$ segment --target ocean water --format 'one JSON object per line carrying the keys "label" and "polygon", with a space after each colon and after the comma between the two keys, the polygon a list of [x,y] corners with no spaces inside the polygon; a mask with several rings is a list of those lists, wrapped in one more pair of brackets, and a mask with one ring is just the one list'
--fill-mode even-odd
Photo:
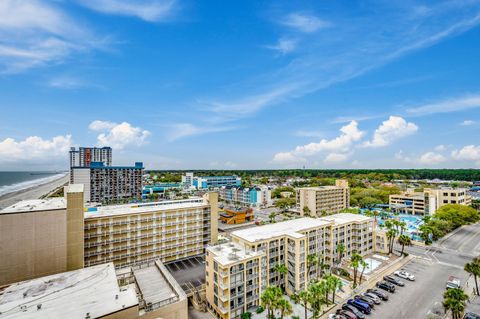
{"label": "ocean water", "polygon": [[13,192],[14,192],[50,182],[59,178],[65,175],[67,173],[51,172],[0,172],[0,196]]}

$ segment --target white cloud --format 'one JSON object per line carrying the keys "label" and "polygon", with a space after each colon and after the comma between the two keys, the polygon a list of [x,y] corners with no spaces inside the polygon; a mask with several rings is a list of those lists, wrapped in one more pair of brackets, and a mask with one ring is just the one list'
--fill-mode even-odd
{"label": "white cloud", "polygon": [[0,5],[0,36],[2,40],[0,46],[0,59],[1,73],[17,73],[35,67],[62,62],[73,53],[79,53],[102,48],[106,42],[97,40],[89,29],[67,14],[52,2],[37,0],[1,0]]}
{"label": "white cloud", "polygon": [[390,116],[389,119],[384,121],[375,131],[372,141],[368,141],[364,143],[364,147],[381,147],[386,146],[390,144],[395,140],[416,133],[419,127],[413,123],[405,121],[402,117],[394,116]]}
{"label": "white cloud", "polygon": [[63,136],[58,136],[54,137],[50,140],[35,136],[31,136],[21,141],[17,141],[12,138],[7,138],[0,142],[0,162],[29,161],[34,161],[47,162],[53,159],[66,158],[70,147],[72,143],[71,135],[67,135]]}
{"label": "white cloud", "polygon": [[84,6],[96,11],[107,14],[110,14],[136,17],[149,22],[156,22],[163,21],[168,18],[176,8],[176,1],[172,0],[94,0],[96,1],[88,0],[77,0]]}
{"label": "white cloud", "polygon": [[329,22],[322,20],[315,16],[311,15],[304,14],[298,13],[293,13],[288,15],[287,15],[281,23],[282,24],[295,29],[302,32],[309,33],[314,32],[320,29],[326,28],[332,26]]}
{"label": "white cloud", "polygon": [[209,163],[209,166],[213,168],[214,169],[234,169],[238,167],[237,163],[231,161],[227,161],[223,163],[217,161],[213,161]]}
{"label": "white cloud", "polygon": [[273,162],[280,163],[305,163],[307,159],[293,155],[291,152],[281,152],[274,155]]}
{"label": "white cloud", "polygon": [[119,124],[113,122],[96,120],[92,122],[89,126],[91,130],[103,132],[97,136],[97,144],[100,146],[109,146],[113,148],[120,149],[130,145],[135,145],[137,146],[145,144],[147,137],[152,133],[139,127],[135,127],[130,124],[131,123],[123,122]]}
{"label": "white cloud", "polygon": [[461,123],[460,124],[460,125],[465,126],[470,126],[475,124],[476,122],[472,120],[465,120]]}
{"label": "white cloud", "polygon": [[349,153],[330,153],[325,157],[324,162],[330,164],[338,163],[340,162],[344,162],[349,158],[351,154]]}
{"label": "white cloud", "polygon": [[279,42],[274,45],[267,45],[266,48],[277,51],[281,54],[284,55],[292,52],[296,49],[297,43],[295,40],[291,39],[282,38],[277,41]]}
{"label": "white cloud", "polygon": [[358,129],[358,124],[355,120],[339,129],[341,134],[337,137],[331,140],[323,139],[317,143],[313,142],[305,145],[298,146],[293,150],[289,152],[283,152],[275,154],[273,161],[276,162],[288,162],[297,161],[305,156],[311,156],[323,152],[331,153],[327,157],[329,161],[348,157],[348,153],[350,153],[354,143],[360,140],[366,133]]}
{"label": "white cloud", "polygon": [[426,165],[433,165],[444,162],[447,160],[443,155],[433,152],[427,152],[420,156],[419,162]]}
{"label": "white cloud", "polygon": [[169,132],[167,136],[168,141],[172,142],[179,139],[190,136],[206,134],[209,133],[222,132],[234,129],[234,127],[206,126],[197,126],[190,123],[177,123],[169,126]]}
{"label": "white cloud", "polygon": [[451,156],[455,159],[459,160],[476,161],[480,160],[480,146],[471,145],[467,145],[469,146],[466,146],[461,149],[452,151]]}
{"label": "white cloud", "polygon": [[448,148],[444,145],[442,143],[441,145],[437,145],[434,149],[436,151],[444,151]]}
{"label": "white cloud", "polygon": [[321,131],[305,130],[298,130],[294,132],[293,135],[299,137],[314,137],[319,138],[324,136],[325,134],[325,133]]}
{"label": "white cloud", "polygon": [[402,150],[399,151],[395,153],[395,158],[402,161],[409,163],[413,162],[412,158],[408,156],[406,156]]}
{"label": "white cloud", "polygon": [[473,96],[468,96],[445,100],[427,104],[421,105],[407,109],[407,114],[418,116],[434,114],[441,113],[447,113],[461,111],[480,107],[480,95],[471,95]]}

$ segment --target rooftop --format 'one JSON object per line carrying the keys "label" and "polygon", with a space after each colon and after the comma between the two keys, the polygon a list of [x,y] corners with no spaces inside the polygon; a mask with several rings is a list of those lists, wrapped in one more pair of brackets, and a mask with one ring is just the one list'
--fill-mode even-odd
{"label": "rooftop", "polygon": [[363,222],[373,220],[371,217],[368,217],[360,214],[344,213],[338,213],[340,214],[335,214],[322,217],[321,219],[334,222],[337,225],[346,224],[344,223]]}
{"label": "rooftop", "polygon": [[237,243],[231,241],[223,244],[219,244],[212,246],[210,246],[206,249],[214,255],[214,260],[220,264],[225,266],[236,262],[254,257],[263,255],[263,252],[257,251],[247,250],[242,246]]}
{"label": "rooftop", "polygon": [[138,305],[138,301],[134,289],[120,290],[118,284],[113,263],[100,265],[62,273],[21,282],[9,286],[0,297],[0,313],[4,316],[9,318],[34,319],[68,318],[75,319],[85,319],[88,313],[91,319],[98,318]]}
{"label": "rooftop", "polygon": [[314,228],[333,224],[331,223],[333,222],[322,219],[305,217],[303,218],[295,219],[261,226],[244,229],[232,232],[232,236],[238,237],[250,242],[254,242],[275,237],[287,235],[297,238],[304,236],[298,232]]}
{"label": "rooftop", "polygon": [[340,186],[326,185],[328,186],[324,186],[308,187],[300,187],[296,189],[303,190],[332,190],[343,189],[345,188]]}
{"label": "rooftop", "polygon": [[49,198],[47,199],[37,199],[20,201],[15,204],[1,210],[0,214],[19,213],[35,212],[40,211],[66,209],[66,200],[63,198]]}
{"label": "rooftop", "polygon": [[197,197],[193,197],[185,200],[174,200],[134,204],[112,205],[88,208],[85,214],[85,218],[104,217],[126,214],[152,212],[176,209],[202,207],[208,204],[204,199]]}

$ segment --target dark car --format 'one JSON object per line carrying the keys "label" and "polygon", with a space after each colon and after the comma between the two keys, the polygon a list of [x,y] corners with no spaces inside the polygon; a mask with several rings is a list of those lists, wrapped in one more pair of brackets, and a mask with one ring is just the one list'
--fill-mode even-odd
{"label": "dark car", "polygon": [[358,319],[365,319],[365,315],[356,308],[354,306],[347,304],[343,304],[342,306],[342,310],[345,310],[350,312],[354,314],[357,318]]}
{"label": "dark car", "polygon": [[371,307],[366,303],[360,300],[352,299],[350,299],[346,302],[349,304],[353,306],[365,314],[367,314],[367,315],[371,313]]}
{"label": "dark car", "polygon": [[472,312],[468,312],[464,315],[463,319],[480,319],[480,315],[478,314],[476,314]]}
{"label": "dark car", "polygon": [[367,304],[373,309],[375,305],[375,303],[372,299],[365,296],[359,295],[357,295],[353,298],[356,300],[358,300]]}
{"label": "dark car", "polygon": [[377,287],[386,291],[391,292],[389,293],[394,293],[395,291],[395,287],[394,285],[390,283],[385,281],[381,281],[376,283],[376,287]]}
{"label": "dark car", "polygon": [[388,301],[389,298],[387,294],[378,289],[372,288],[367,290],[367,293],[371,293],[376,295],[381,299],[384,301]]}
{"label": "dark car", "polygon": [[351,311],[339,309],[336,313],[337,316],[341,316],[348,319],[357,319],[357,316],[353,313]]}
{"label": "dark car", "polygon": [[401,287],[405,286],[404,282],[395,278],[391,276],[385,276],[382,278],[386,281]]}

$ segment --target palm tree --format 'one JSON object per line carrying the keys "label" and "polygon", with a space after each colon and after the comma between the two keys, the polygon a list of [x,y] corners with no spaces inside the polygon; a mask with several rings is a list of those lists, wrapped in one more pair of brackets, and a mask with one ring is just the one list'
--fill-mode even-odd
{"label": "palm tree", "polygon": [[401,235],[400,235],[398,239],[398,243],[402,246],[401,253],[401,257],[404,253],[404,250],[405,246],[410,246],[412,244],[411,239],[408,235],[403,234]]}
{"label": "palm tree", "polygon": [[443,296],[444,298],[442,304],[446,312],[451,311],[453,319],[460,319],[466,306],[466,302],[468,299],[468,297],[461,288],[454,288],[446,291]]}
{"label": "palm tree", "polygon": [[309,291],[307,290],[303,290],[298,293],[298,298],[299,302],[303,305],[304,309],[304,315],[305,313],[304,319],[309,319],[307,318],[308,314],[308,303],[309,303],[311,299],[311,295]]}
{"label": "palm tree", "polygon": [[279,310],[280,314],[280,319],[282,319],[285,317],[283,316],[288,316],[292,314],[293,312],[293,308],[292,306],[286,299],[282,298],[277,301],[276,306],[277,310]]}
{"label": "palm tree", "polygon": [[393,245],[394,239],[396,235],[396,231],[394,229],[390,229],[386,232],[386,236],[389,242],[388,245],[388,253],[391,254],[393,250]]}
{"label": "palm tree", "polygon": [[480,295],[477,279],[477,276],[480,276],[480,263],[473,261],[472,262],[465,264],[464,269],[466,272],[474,276],[475,285],[476,289],[476,294],[479,295]]}
{"label": "palm tree", "polygon": [[275,212],[271,212],[269,215],[270,223],[275,223],[275,219],[277,214]]}
{"label": "palm tree", "polygon": [[356,282],[357,280],[358,269],[360,265],[360,262],[363,260],[361,256],[357,253],[353,253],[351,257],[350,264],[350,265],[353,269],[353,273],[354,277],[353,288],[356,288],[357,284]]}
{"label": "palm tree", "polygon": [[323,255],[319,254],[317,254],[318,259],[317,262],[317,270],[316,268],[317,275],[317,281],[319,277],[323,277],[323,271],[325,268],[325,263],[324,265],[325,260]]}
{"label": "palm tree", "polygon": [[335,304],[335,298],[337,289],[341,289],[343,287],[343,283],[341,279],[335,276],[331,276],[332,286],[333,284],[334,290],[332,296],[332,303]]}
{"label": "palm tree", "polygon": [[310,285],[309,284],[308,291],[309,289],[310,298],[309,303],[311,304],[313,312],[313,317],[316,318],[320,314],[322,307],[325,302],[324,298],[325,294],[325,286],[324,284],[320,284],[320,282],[318,282]]}
{"label": "palm tree", "polygon": [[344,244],[342,243],[341,243],[337,245],[337,254],[338,252],[337,264],[340,264],[342,260],[343,256],[343,252],[344,253],[346,249]]}
{"label": "palm tree", "polygon": [[366,268],[367,266],[368,268],[368,264],[362,257],[362,260],[360,262],[360,266],[362,266],[362,270],[359,278],[359,284],[361,284],[363,275]]}
{"label": "palm tree", "polygon": [[[314,254],[309,254],[307,257],[307,267],[308,271],[307,276],[307,283],[308,283],[310,275],[312,268],[313,267],[317,266],[319,261],[318,259],[318,255]],[[317,275],[318,277],[318,274]]]}
{"label": "palm tree", "polygon": [[274,266],[274,271],[278,273],[280,278],[280,285],[284,291],[285,288],[284,281],[284,277],[287,273],[288,272],[288,268],[283,264],[282,264],[279,263]]}
{"label": "palm tree", "polygon": [[308,206],[304,206],[303,210],[304,214],[304,215],[308,216],[312,216],[310,215],[311,211]]}
{"label": "palm tree", "polygon": [[418,227],[418,229],[421,233],[421,236],[425,243],[427,245],[431,244],[430,235],[431,234],[433,234],[433,230],[432,227],[427,225],[428,224],[423,224]]}
{"label": "palm tree", "polygon": [[267,318],[272,318],[275,307],[278,301],[281,297],[283,293],[282,293],[281,289],[275,286],[268,286],[264,291],[261,296],[260,298],[261,304],[261,306],[267,310]]}

